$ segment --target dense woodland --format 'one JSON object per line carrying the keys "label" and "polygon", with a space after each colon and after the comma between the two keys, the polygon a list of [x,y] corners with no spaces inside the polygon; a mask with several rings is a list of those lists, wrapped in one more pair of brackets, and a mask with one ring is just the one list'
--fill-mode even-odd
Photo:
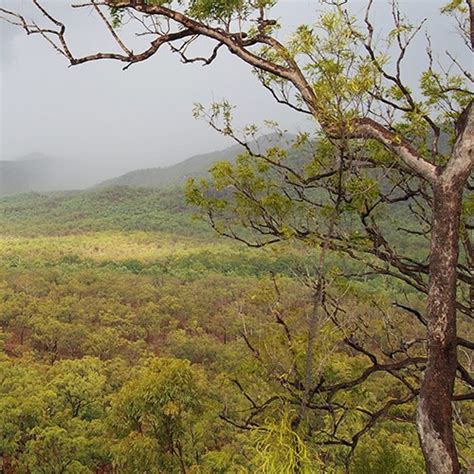
{"label": "dense woodland", "polygon": [[[255,250],[214,235],[184,202],[182,192],[120,187],[81,192],[20,195],[0,200],[1,217],[0,272],[1,381],[0,438],[4,472],[60,473],[99,472],[192,472],[215,473],[248,472],[306,472],[407,473],[425,472],[413,419],[414,405],[408,386],[417,385],[424,362],[424,350],[416,341],[423,336],[423,325],[394,303],[423,310],[418,294],[382,276],[341,277],[344,272],[358,273],[357,266],[342,255],[333,254],[326,265],[331,277],[331,296],[338,299],[338,315],[329,310],[323,316],[314,356],[316,373],[324,377],[304,435],[296,434],[290,422],[298,409],[301,387],[291,386],[293,371],[304,370],[307,319],[312,307],[311,272],[307,258],[315,262],[318,250],[291,244]],[[456,435],[464,465],[469,466],[473,419],[472,406],[459,401],[456,411]],[[407,354],[415,361],[411,366],[396,367]],[[377,364],[389,370],[373,370],[372,353],[377,354]],[[386,404],[401,397],[405,403]]]}
{"label": "dense woodland", "polygon": [[[470,62],[474,48],[474,6],[471,0],[453,0],[442,5],[439,13],[451,22],[464,53],[436,50],[424,22],[412,23],[396,0],[366,3],[363,10],[354,11],[345,0],[325,0],[313,19],[286,34],[274,9],[277,0],[91,0],[74,8],[87,9],[109,34],[115,49],[107,43],[80,57],[70,43],[68,26],[38,0],[31,1],[36,20],[19,11],[0,7],[0,19],[46,41],[71,66],[106,60],[123,63],[123,70],[153,57],[163,45],[186,63],[213,64],[222,49],[250,67],[259,83],[279,103],[307,117],[312,129],[290,137],[275,121],[237,126],[235,107],[225,99],[207,106],[196,104],[193,115],[236,143],[231,160],[219,153],[203,156],[204,169],[193,169],[199,158],[168,169],[137,171],[88,191],[22,194],[0,199],[1,344],[0,399],[0,451],[4,473],[332,473],[405,473],[456,474],[472,471],[473,419],[473,224],[474,108]],[[406,73],[408,51],[414,48],[419,62],[417,77]],[[207,56],[198,55],[193,47],[199,41],[212,48]],[[277,143],[262,143],[263,129],[271,132]],[[380,21],[381,7],[390,25]]]}

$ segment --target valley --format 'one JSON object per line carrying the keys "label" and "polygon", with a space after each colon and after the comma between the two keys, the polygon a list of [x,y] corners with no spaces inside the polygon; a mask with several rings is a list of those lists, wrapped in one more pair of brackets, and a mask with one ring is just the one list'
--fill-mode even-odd
{"label": "valley", "polygon": [[[295,438],[290,421],[298,410],[301,389],[296,383],[304,368],[306,321],[312,306],[311,288],[304,282],[309,262],[317,260],[318,251],[288,243],[257,250],[215,235],[184,200],[182,188],[164,190],[119,186],[85,191],[23,194],[0,199],[0,342],[1,346],[0,425],[4,427],[1,442],[4,472],[113,472],[201,472],[206,473],[259,472],[263,464],[270,473],[294,461],[286,459],[284,447],[296,444],[295,456],[308,474],[317,462],[325,472],[343,472],[349,457],[352,473],[385,473],[390,465],[400,473],[425,472],[412,419],[414,406],[403,385],[417,383],[416,369],[422,361],[422,347],[409,349],[413,364],[398,366],[399,357],[389,356],[400,340],[416,339],[422,329],[392,305],[396,292],[415,307],[422,308],[416,296],[380,276],[343,278],[342,271],[359,270],[348,259],[334,254],[327,263],[331,279],[331,298],[337,298],[341,319],[330,310],[322,316],[315,356],[316,372],[321,379],[318,407],[311,408],[310,423],[317,434],[305,439]],[[396,377],[374,368],[361,343],[381,358],[377,363],[401,372]],[[461,411],[465,423],[459,427],[459,443],[468,457],[470,435],[465,430],[470,411]],[[374,429],[368,430],[373,414],[400,398]],[[323,405],[332,403],[338,419]]]}

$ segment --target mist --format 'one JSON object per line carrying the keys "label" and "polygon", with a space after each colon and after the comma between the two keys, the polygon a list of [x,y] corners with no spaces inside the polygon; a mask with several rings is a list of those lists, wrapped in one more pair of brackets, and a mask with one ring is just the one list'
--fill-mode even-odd
{"label": "mist", "polygon": [[[134,169],[169,166],[194,155],[232,146],[233,141],[219,135],[204,122],[195,120],[192,115],[193,104],[199,102],[205,105],[225,98],[237,106],[235,112],[237,124],[260,123],[266,119],[274,120],[291,133],[312,129],[313,121],[276,102],[260,85],[249,67],[223,50],[213,64],[204,68],[200,64],[182,65],[177,55],[164,48],[155,56],[124,71],[123,64],[111,61],[100,61],[69,68],[64,58],[58,54],[40,37],[27,37],[22,30],[0,21],[1,57],[0,160],[42,160],[49,163],[43,170],[46,175],[54,173],[55,189],[83,188]],[[115,45],[101,22],[90,9],[75,10],[59,2],[45,0],[44,5],[66,24],[75,55],[108,50]],[[419,1],[401,2],[402,9],[413,22],[428,16],[427,29],[433,37],[433,44],[440,43],[459,56],[468,52],[456,51],[457,33],[453,24],[449,24],[438,12],[444,1]],[[316,17],[315,10],[323,8],[319,2],[307,0],[281,1],[275,13],[286,27],[280,33],[282,40],[299,24]],[[423,34],[405,61],[405,75],[414,82],[420,71],[419,56],[423,54]],[[28,17],[36,14],[27,0],[1,0],[1,5],[12,10],[19,9]],[[381,31],[391,29],[391,19],[385,10],[378,8],[375,13]],[[210,44],[203,41],[195,51],[204,54],[210,50]],[[364,9],[365,1],[351,2],[356,14]],[[124,27],[124,35],[131,33]]]}

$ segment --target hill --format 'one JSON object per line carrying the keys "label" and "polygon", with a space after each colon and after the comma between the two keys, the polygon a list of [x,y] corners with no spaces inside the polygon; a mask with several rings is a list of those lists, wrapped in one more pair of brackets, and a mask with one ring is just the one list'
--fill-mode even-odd
{"label": "hill", "polygon": [[0,161],[0,195],[4,196],[23,192],[48,190],[56,188],[56,172],[58,160],[36,153],[27,156],[20,160],[14,161]]}
{"label": "hill", "polygon": [[[2,173],[2,180],[6,182],[0,195],[0,226],[4,235],[62,235],[104,230],[177,232],[182,234],[209,232],[208,227],[192,218],[194,211],[185,205],[182,187],[189,177],[205,176],[214,163],[225,160],[233,161],[244,149],[240,146],[234,146],[223,150],[201,155],[197,155],[170,167],[137,170],[103,182],[89,189],[72,191],[64,191],[57,179],[58,173],[52,170],[59,160],[51,160],[41,156],[18,162],[2,162],[12,164],[3,166],[7,173]],[[266,136],[251,144],[252,147],[258,147],[262,150],[277,143],[274,136]],[[287,143],[279,139],[278,144]],[[50,189],[61,189],[52,193]],[[289,134],[284,140],[290,140]]]}
{"label": "hill", "polygon": [[[11,196],[23,193],[36,192],[65,191],[74,189],[101,188],[120,186],[126,186],[150,188],[163,188],[183,185],[189,177],[204,177],[213,164],[219,161],[232,161],[243,151],[243,147],[237,145],[221,150],[193,156],[172,166],[133,170],[114,178],[103,180],[115,174],[109,164],[96,159],[92,155],[76,160],[68,160],[46,156],[40,153],[32,153],[17,160],[0,160],[0,197]],[[254,150],[262,150],[275,145],[285,146],[293,137],[288,134],[282,138],[271,135],[264,136],[250,144]]]}
{"label": "hill", "polygon": [[0,227],[2,235],[64,235],[94,231],[113,230],[134,231],[160,231],[180,233],[198,233],[204,230],[208,232],[207,226],[192,219],[193,212],[185,206],[183,192],[175,188],[164,191],[123,186],[63,192],[27,193],[0,198]]}
{"label": "hill", "polygon": [[243,149],[239,146],[234,146],[223,150],[194,156],[184,161],[168,167],[161,167],[135,170],[124,174],[115,178],[109,179],[100,183],[95,187],[127,186],[157,188],[173,185],[182,185],[190,177],[205,176],[212,164],[218,161],[229,160],[233,160]]}
{"label": "hill", "polygon": [[[92,185],[94,181],[91,175],[90,170],[83,160],[76,162],[59,158],[46,156],[40,153],[32,153],[17,160],[6,160],[0,161],[0,196],[5,196],[14,195],[27,192],[36,192],[66,190],[84,188]],[[104,175],[99,171],[103,177]]]}
{"label": "hill", "polygon": [[[170,186],[181,186],[191,177],[203,177],[207,175],[209,170],[215,162],[224,161],[234,161],[237,156],[245,150],[239,145],[235,145],[222,150],[193,156],[172,166],[134,170],[112,179],[101,182],[95,187],[127,186],[151,188],[162,188]],[[265,135],[249,145],[255,150],[263,150],[271,146],[279,145],[285,147],[292,140],[293,136],[289,134],[282,137],[277,137],[274,135]]]}

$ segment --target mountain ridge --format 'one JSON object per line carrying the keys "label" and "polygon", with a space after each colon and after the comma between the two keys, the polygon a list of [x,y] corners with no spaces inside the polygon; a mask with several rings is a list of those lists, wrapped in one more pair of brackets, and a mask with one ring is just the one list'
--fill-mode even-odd
{"label": "mountain ridge", "polygon": [[[195,155],[172,165],[161,167],[153,167],[136,169],[95,183],[91,178],[90,168],[86,164],[88,159],[73,162],[55,157],[49,157],[37,152],[29,154],[17,160],[0,160],[0,197],[12,196],[23,193],[34,192],[64,191],[78,189],[95,189],[109,187],[126,186],[162,189],[172,186],[182,186],[189,177],[205,177],[214,163],[221,161],[233,161],[245,149],[242,145],[236,144],[220,150]],[[255,150],[262,152],[270,146],[280,146],[287,147],[294,137],[290,134],[279,135],[273,134],[263,136],[248,144]]]}
{"label": "mountain ridge", "polygon": [[[185,160],[169,166],[138,169],[123,174],[117,177],[106,180],[95,185],[94,188],[114,186],[130,186],[150,188],[161,188],[169,186],[179,186],[184,184],[188,178],[193,177],[197,178],[207,176],[212,165],[220,161],[234,161],[237,156],[242,153],[245,149],[242,145],[237,144],[224,149],[192,156]],[[250,143],[250,147],[255,147],[262,151],[268,147],[277,145],[285,147],[295,137],[290,134],[285,134],[281,136],[274,134],[269,135],[265,135]]]}
{"label": "mountain ridge", "polygon": [[206,175],[210,166],[218,161],[225,160],[233,160],[237,155],[243,151],[242,147],[238,145],[221,150],[193,156],[183,161],[170,166],[145,168],[134,170],[101,182],[93,187],[98,188],[113,186],[129,186],[158,188],[173,185],[181,185],[190,177],[200,177]]}

